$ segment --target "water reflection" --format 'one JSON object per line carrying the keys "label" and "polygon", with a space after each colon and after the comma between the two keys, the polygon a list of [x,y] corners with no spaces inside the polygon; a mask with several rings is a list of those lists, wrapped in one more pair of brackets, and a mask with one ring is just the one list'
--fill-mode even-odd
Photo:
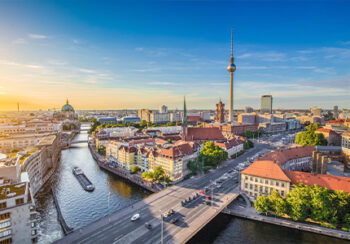
{"label": "water reflection", "polygon": [[[131,183],[99,168],[90,153],[86,143],[81,143],[78,148],[73,148],[61,151],[61,160],[56,173],[51,179],[52,183],[56,190],[56,194],[64,217],[67,223],[70,227],[77,228],[84,226],[110,213],[119,210],[136,202],[150,194],[150,193]],[[49,183],[36,195],[36,202],[39,215],[39,243],[50,243],[62,237],[63,233],[57,219],[57,214],[50,190]],[[95,186],[94,192],[86,192],[81,186],[72,173],[72,167],[79,166]],[[75,140],[82,140],[87,138],[87,133],[81,133],[76,136]],[[108,193],[111,192],[109,210],[108,207]]]}

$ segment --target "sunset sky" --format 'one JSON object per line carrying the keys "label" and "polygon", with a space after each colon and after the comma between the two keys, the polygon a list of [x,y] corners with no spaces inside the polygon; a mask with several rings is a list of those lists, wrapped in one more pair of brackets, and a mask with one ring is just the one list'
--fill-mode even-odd
{"label": "sunset sky", "polygon": [[229,63],[231,26],[234,25],[234,53],[237,69],[235,73],[235,108],[260,107],[260,95],[271,94],[274,98],[274,108],[309,108],[317,105],[327,109],[337,105],[341,108],[350,108],[350,4],[345,1],[287,1],[287,3],[255,1],[251,3],[226,1],[131,1],[116,2],[108,1],[0,1],[0,110],[15,110],[19,101],[22,110],[61,108],[67,98],[76,109],[98,109],[157,108],[164,103],[171,109],[182,108],[182,99],[186,94],[189,109],[215,108],[215,104],[220,98],[228,105],[229,87],[229,74],[226,69]]}

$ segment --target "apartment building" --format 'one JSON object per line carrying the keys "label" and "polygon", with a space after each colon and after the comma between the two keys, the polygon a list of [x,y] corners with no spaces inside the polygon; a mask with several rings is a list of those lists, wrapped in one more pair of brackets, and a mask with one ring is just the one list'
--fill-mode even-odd
{"label": "apartment building", "polygon": [[9,243],[28,244],[37,242],[37,225],[36,221],[37,217],[37,213],[35,210],[35,206],[30,192],[29,183],[25,182],[16,183],[12,183],[8,180],[0,179],[0,243]]}

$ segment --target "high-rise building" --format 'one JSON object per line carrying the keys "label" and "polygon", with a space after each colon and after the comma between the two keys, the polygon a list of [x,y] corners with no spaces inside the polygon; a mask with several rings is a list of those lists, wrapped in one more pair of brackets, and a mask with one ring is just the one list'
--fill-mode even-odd
{"label": "high-rise building", "polygon": [[228,120],[229,122],[233,122],[233,116],[234,106],[233,101],[234,103],[233,92],[234,92],[233,87],[233,74],[236,69],[236,67],[234,63],[233,50],[233,28],[232,26],[231,37],[231,52],[230,63],[227,68],[228,72],[230,72],[230,97],[229,112],[229,116]]}
{"label": "high-rise building", "polygon": [[316,107],[318,106],[314,107],[310,109],[311,113],[315,116],[321,116],[322,110],[322,108],[320,107]]}
{"label": "high-rise building", "polygon": [[224,106],[226,106],[222,103],[221,99],[218,104],[216,104],[217,109],[216,110],[216,117],[215,122],[222,123],[224,123],[225,119],[224,114]]}
{"label": "high-rise building", "polygon": [[159,112],[162,113],[167,113],[168,111],[168,110],[167,106],[163,105],[160,107],[160,108]]}
{"label": "high-rise building", "polygon": [[338,105],[334,106],[333,113],[334,118],[338,118],[339,113],[338,110],[338,106],[336,106]]}
{"label": "high-rise building", "polygon": [[262,95],[261,100],[261,113],[272,113],[272,108],[273,100],[272,95]]}
{"label": "high-rise building", "polygon": [[246,113],[250,113],[254,112],[254,109],[251,107],[247,106],[247,108],[246,106],[244,112]]}

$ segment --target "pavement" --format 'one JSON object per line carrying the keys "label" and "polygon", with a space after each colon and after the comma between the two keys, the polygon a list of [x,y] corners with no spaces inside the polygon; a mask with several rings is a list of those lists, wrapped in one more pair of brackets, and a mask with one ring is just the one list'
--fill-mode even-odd
{"label": "pavement", "polygon": [[[216,188],[213,193],[213,200],[209,201],[202,196],[192,201],[186,206],[181,206],[181,201],[193,195],[234,167],[257,154],[271,149],[270,144],[264,144],[256,143],[256,146],[245,153],[236,159],[226,161],[217,169],[207,174],[193,177],[176,185],[169,187],[142,200],[109,216],[106,216],[86,226],[76,230],[62,239],[54,243],[111,243],[115,244],[124,243],[161,243],[161,232],[162,227],[161,214],[173,209],[176,213],[169,218],[163,218],[163,243],[183,243],[187,241],[238,196],[239,190],[237,179],[231,178],[224,182],[220,188]],[[140,214],[140,219],[132,222],[130,219],[136,213]],[[170,219],[175,217],[179,220],[173,224],[169,223]],[[146,222],[153,226],[150,230],[145,227]],[[206,204],[207,200],[210,205]]]}

